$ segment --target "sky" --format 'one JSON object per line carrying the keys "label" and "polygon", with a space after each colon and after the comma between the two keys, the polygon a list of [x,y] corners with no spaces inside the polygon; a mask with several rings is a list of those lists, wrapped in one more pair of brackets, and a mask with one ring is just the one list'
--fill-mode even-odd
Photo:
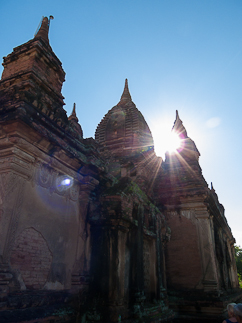
{"label": "sky", "polygon": [[6,1],[0,0],[0,56],[7,56],[14,48],[32,39],[42,17],[53,15],[49,33],[50,45],[61,62],[66,73],[66,78],[62,91],[65,101],[65,109],[69,117],[75,101],[78,116],[85,138],[94,137],[97,125],[108,111],[119,102],[127,78],[132,99],[145,118],[154,137],[156,154],[164,158],[167,132],[171,130],[174,123],[177,109],[190,138],[194,141],[201,155],[199,161],[209,188],[212,182],[220,202],[225,206],[225,215],[231,228],[237,244],[242,246],[242,219],[241,208],[242,192],[241,188],[242,174],[242,126],[242,0],[92,0],[40,0],[10,0]]}

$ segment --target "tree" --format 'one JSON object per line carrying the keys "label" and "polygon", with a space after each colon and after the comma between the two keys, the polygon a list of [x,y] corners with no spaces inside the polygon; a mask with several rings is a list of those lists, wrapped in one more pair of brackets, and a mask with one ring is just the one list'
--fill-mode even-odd
{"label": "tree", "polygon": [[235,250],[235,257],[237,268],[238,275],[240,286],[241,288],[242,286],[242,248],[239,246],[234,245],[236,246],[234,246]]}

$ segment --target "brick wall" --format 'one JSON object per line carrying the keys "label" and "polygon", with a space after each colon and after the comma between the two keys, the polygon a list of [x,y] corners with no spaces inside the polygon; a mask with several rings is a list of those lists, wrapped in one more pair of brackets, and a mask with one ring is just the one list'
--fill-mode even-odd
{"label": "brick wall", "polygon": [[167,244],[166,257],[167,273],[167,279],[168,287],[177,289],[182,288],[190,289],[197,288],[200,281],[202,277],[201,264],[201,257],[198,246],[198,238],[196,226],[191,220],[181,215],[170,215],[167,222],[169,227],[171,228],[171,240]]}
{"label": "brick wall", "polygon": [[15,245],[11,252],[10,259],[10,263],[12,268],[20,274],[27,289],[39,289],[43,287],[47,280],[52,260],[52,256],[47,244],[43,237],[39,232],[32,228],[28,228],[23,231],[18,237],[15,242]]}
{"label": "brick wall", "polygon": [[16,59],[11,61],[6,64],[2,64],[4,65],[4,70],[2,74],[2,80],[3,80],[12,76],[15,74],[20,73],[27,72],[25,71],[31,70],[32,66],[34,62],[34,58],[35,54],[32,52],[27,53],[25,52],[24,54],[20,56]]}

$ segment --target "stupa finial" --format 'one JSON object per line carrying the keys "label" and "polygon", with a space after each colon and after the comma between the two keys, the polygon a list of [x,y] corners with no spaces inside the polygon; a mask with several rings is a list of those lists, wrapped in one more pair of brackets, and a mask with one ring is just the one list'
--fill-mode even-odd
{"label": "stupa finial", "polygon": [[48,43],[49,43],[48,33],[49,31],[50,20],[52,20],[55,18],[52,16],[48,17],[50,18],[44,17],[42,18],[41,25],[37,32],[36,33],[34,38],[40,38]]}
{"label": "stupa finial", "polygon": [[74,103],[73,106],[72,115],[76,117],[76,103]]}
{"label": "stupa finial", "polygon": [[74,121],[78,122],[78,119],[76,115],[76,103],[73,104],[73,109],[71,114],[68,119],[69,120],[76,120]]}
{"label": "stupa finial", "polygon": [[132,100],[129,90],[128,85],[128,81],[129,80],[125,79],[125,85],[124,90],[119,103],[133,102],[132,101]]}
{"label": "stupa finial", "polygon": [[172,131],[176,132],[179,136],[179,137],[183,139],[186,138],[187,138],[187,133],[185,127],[184,127],[182,122],[179,116],[178,111],[177,109],[176,112],[176,119],[174,123],[174,125],[172,129]]}

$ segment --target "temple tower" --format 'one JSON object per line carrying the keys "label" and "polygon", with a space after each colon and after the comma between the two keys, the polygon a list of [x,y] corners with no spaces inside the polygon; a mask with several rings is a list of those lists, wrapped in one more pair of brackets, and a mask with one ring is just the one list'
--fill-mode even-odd
{"label": "temple tower", "polygon": [[65,111],[63,108],[64,103],[61,91],[62,85],[65,79],[65,73],[59,60],[52,50],[49,43],[48,34],[50,21],[46,16],[42,21],[41,27],[33,39],[24,44],[14,48],[13,52],[4,58],[3,64],[4,68],[1,81],[1,104],[7,101],[13,105],[13,100],[16,109],[22,102],[26,103],[25,109],[27,109],[27,105],[31,105],[39,112],[43,113],[53,120],[53,119],[63,126],[67,124],[67,119]]}
{"label": "temple tower", "polygon": [[119,103],[110,110],[108,112],[104,117],[96,129],[95,138],[100,144],[102,146],[112,150],[112,154],[122,157],[134,155],[149,149],[153,149],[153,139],[149,128],[144,118],[133,102],[129,91],[127,78],[126,80],[124,90]]}
{"label": "temple tower", "polygon": [[[97,226],[93,227],[93,232],[96,260],[100,269],[96,280],[98,289],[107,301],[106,321],[118,319],[118,313],[124,319],[129,317],[131,309],[133,320],[140,319],[151,322],[153,314],[162,322],[172,317],[172,313],[168,308],[166,288],[164,246],[170,237],[164,216],[155,205],[152,196],[152,184],[156,168],[158,164],[158,158],[154,155],[153,141],[151,133],[145,119],[132,101],[128,87],[128,83],[126,78],[124,90],[119,103],[108,112],[97,127],[95,138],[99,144],[101,157],[107,161],[107,170],[114,180],[113,185],[103,191],[101,197],[102,228]],[[101,255],[101,250],[107,250],[107,257],[98,259],[98,255]],[[105,231],[101,230],[105,226]],[[152,305],[153,301],[157,305]],[[150,306],[154,309],[149,310]]]}
{"label": "temple tower", "polygon": [[[69,119],[63,107],[64,103],[61,90],[65,75],[62,65],[50,46],[48,36],[50,20],[45,16],[35,37],[26,43],[15,48],[11,54],[4,58],[4,69],[0,83],[0,227],[0,298],[6,300],[5,312],[0,311],[0,321],[11,316],[8,306],[11,301],[13,293],[17,291],[22,293],[18,298],[18,310],[23,311],[23,321],[30,317],[32,309],[31,297],[35,297],[37,305],[41,303],[43,316],[52,314],[45,311],[53,300],[65,312],[64,300],[68,300],[72,292],[88,291],[90,264],[90,225],[87,220],[88,207],[91,193],[98,184],[99,171],[103,166],[101,161],[97,162],[96,142],[92,139],[85,140],[76,116],[75,105]],[[26,298],[27,294],[32,296]]]}
{"label": "temple tower", "polygon": [[126,79],[123,93],[119,102],[103,118],[97,128],[94,138],[84,139],[82,128],[77,117],[75,102],[71,115],[67,117],[61,90],[65,75],[61,63],[54,53],[49,43],[50,18],[44,17],[36,35],[28,42],[15,48],[4,60],[4,69],[0,83],[0,322],[18,322],[20,317],[23,322],[41,320],[41,322],[59,321],[104,322],[130,321],[155,322],[170,322],[174,316],[173,308],[180,319],[192,322],[222,320],[223,310],[228,302],[235,301],[240,298],[233,246],[235,242],[214,188],[209,188],[203,176],[199,162],[200,154],[195,144],[189,137],[177,111],[173,131],[180,137],[181,146],[175,153],[167,154],[164,162],[155,155],[152,134],[143,116],[133,103]]}
{"label": "temple tower", "polygon": [[[194,142],[188,137],[187,132],[176,111],[176,119],[172,131],[179,136],[181,143],[179,148],[174,152],[168,153],[157,178],[155,191],[157,204],[163,206],[167,223],[171,230],[171,239],[166,248],[167,280],[171,306],[182,315],[189,318],[196,313],[196,304],[200,304],[199,316],[210,318],[214,315],[220,316],[225,305],[220,295],[225,293],[230,300],[241,296],[231,296],[234,292],[238,291],[238,282],[234,258],[234,239],[224,214],[224,208],[219,202],[214,190],[209,188],[203,176],[199,162],[200,154]],[[209,297],[211,303],[209,309],[201,303]],[[214,306],[215,298],[221,305]],[[188,306],[181,306],[185,299]]]}
{"label": "temple tower", "polygon": [[109,163],[109,172],[118,178],[127,176],[132,178],[147,194],[152,195],[153,185],[153,180],[156,172],[161,162],[154,153],[154,144],[151,132],[143,116],[132,101],[128,86],[128,82],[126,78],[124,89],[119,103],[110,110],[108,112],[101,121],[98,126],[95,133],[95,138],[100,146],[100,150],[102,155],[113,161]]}

